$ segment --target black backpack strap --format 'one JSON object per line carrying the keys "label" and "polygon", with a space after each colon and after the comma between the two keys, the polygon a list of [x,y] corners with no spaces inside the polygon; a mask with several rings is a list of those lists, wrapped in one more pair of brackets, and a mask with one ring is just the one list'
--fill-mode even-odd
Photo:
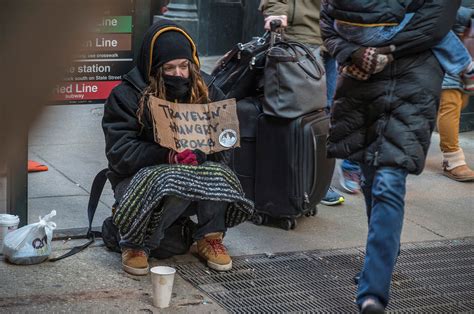
{"label": "black backpack strap", "polygon": [[102,193],[107,179],[106,174],[108,170],[107,168],[100,171],[95,177],[92,184],[90,196],[88,206],[88,216],[89,224],[87,233],[86,238],[90,240],[83,245],[74,247],[68,252],[60,256],[55,258],[49,259],[50,262],[54,262],[65,258],[73,255],[85,249],[95,241],[95,237],[101,237],[101,232],[96,231],[92,231],[92,224],[95,213]]}

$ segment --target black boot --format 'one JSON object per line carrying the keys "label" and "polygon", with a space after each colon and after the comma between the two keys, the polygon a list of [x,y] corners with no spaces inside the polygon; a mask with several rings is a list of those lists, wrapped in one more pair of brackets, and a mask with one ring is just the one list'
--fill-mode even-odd
{"label": "black boot", "polygon": [[376,298],[372,297],[369,297],[363,301],[361,305],[360,312],[362,314],[381,314],[385,313],[385,308],[381,302]]}

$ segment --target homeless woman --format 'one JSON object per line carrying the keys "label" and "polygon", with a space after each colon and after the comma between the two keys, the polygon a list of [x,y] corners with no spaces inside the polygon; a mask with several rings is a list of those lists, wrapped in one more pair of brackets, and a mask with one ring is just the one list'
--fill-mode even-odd
{"label": "homeless woman", "polygon": [[107,175],[112,185],[117,205],[113,219],[120,232],[123,270],[134,275],[146,275],[148,271],[148,257],[151,250],[158,248],[166,229],[182,216],[197,215],[198,225],[193,237],[197,242],[198,253],[210,268],[220,271],[231,270],[232,260],[222,242],[227,228],[247,220],[253,209],[252,202],[244,198],[241,186],[235,175],[225,164],[227,153],[223,152],[207,155],[199,150],[185,150],[179,153],[161,146],[154,141],[154,128],[148,102],[150,96],[180,103],[205,104],[223,99],[223,94],[217,87],[207,84],[208,76],[199,70],[199,61],[196,47],[191,37],[182,27],[170,21],[163,20],[151,26],[145,35],[135,68],[125,75],[121,84],[114,88],[105,104],[102,125],[104,130],[109,171]]}

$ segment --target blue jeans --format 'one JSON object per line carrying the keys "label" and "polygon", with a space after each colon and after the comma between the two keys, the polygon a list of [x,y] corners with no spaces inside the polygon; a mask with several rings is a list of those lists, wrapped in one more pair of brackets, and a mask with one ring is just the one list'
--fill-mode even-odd
{"label": "blue jeans", "polygon": [[460,75],[462,71],[466,69],[472,60],[471,56],[457,35],[456,35],[451,31],[443,38],[444,39],[431,49],[434,55],[435,55],[443,69],[450,75]]}
{"label": "blue jeans", "polygon": [[361,164],[362,175],[361,186],[365,198],[368,221],[368,233],[365,258],[357,293],[357,303],[359,307],[368,296],[376,297],[386,306],[389,301],[389,294],[392,274],[399,253],[400,239],[403,224],[407,171],[401,168],[385,167],[377,168]]}
{"label": "blue jeans", "polygon": [[358,164],[352,161],[345,159],[347,160],[343,160],[343,161],[341,164],[341,168],[345,171],[353,171],[360,172],[360,168]]}
{"label": "blue jeans", "polygon": [[336,87],[337,75],[337,67],[336,60],[332,57],[328,54],[330,53],[325,52],[323,58],[326,75],[327,93],[327,106],[328,110],[331,107]]}

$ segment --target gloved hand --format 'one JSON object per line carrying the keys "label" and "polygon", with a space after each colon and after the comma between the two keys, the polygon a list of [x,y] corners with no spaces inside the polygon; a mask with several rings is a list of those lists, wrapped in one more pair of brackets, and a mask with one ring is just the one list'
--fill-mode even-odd
{"label": "gloved hand", "polygon": [[183,164],[196,166],[206,161],[207,157],[205,153],[200,150],[196,149],[197,150],[191,150],[187,149],[179,153],[173,152],[175,151],[170,151],[170,154],[168,158],[170,163],[175,164]]}
{"label": "gloved hand", "polygon": [[393,61],[393,57],[391,53],[396,50],[394,45],[383,47],[378,48],[370,47],[362,47],[356,50],[351,56],[352,62],[355,65],[361,70],[369,74],[374,74],[382,71],[386,66],[388,64]]}
{"label": "gloved hand", "polygon": [[198,163],[199,166],[207,160],[207,155],[202,151],[198,149],[196,149],[192,151],[195,155],[196,156],[196,160]]}
{"label": "gloved hand", "polygon": [[370,75],[358,68],[355,64],[351,64],[351,65],[342,66],[339,70],[342,76],[364,81],[369,79]]}
{"label": "gloved hand", "polygon": [[279,27],[285,28],[288,26],[287,21],[287,16],[285,15],[269,15],[271,16],[267,16],[264,21],[265,22],[264,27],[266,30],[270,30],[270,25],[271,21],[276,20],[281,20],[281,26]]}

